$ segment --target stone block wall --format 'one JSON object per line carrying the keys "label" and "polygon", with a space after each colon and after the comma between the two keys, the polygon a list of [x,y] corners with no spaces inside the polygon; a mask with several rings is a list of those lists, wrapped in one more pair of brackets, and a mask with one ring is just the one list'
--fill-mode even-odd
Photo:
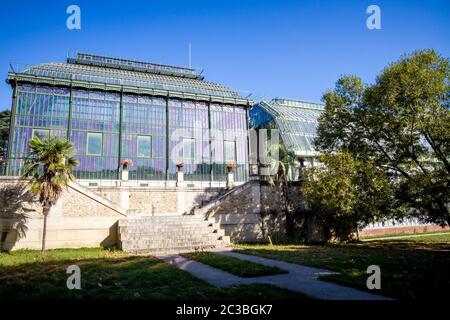
{"label": "stone block wall", "polygon": [[213,197],[217,196],[221,189],[217,188],[201,188],[179,187],[112,187],[108,188],[102,187],[89,189],[108,199],[121,205],[129,210],[139,212],[143,214],[165,215],[170,214],[183,214],[190,211],[193,207],[199,204],[203,201],[207,201]]}
{"label": "stone block wall", "polygon": [[[203,188],[197,187],[100,187],[86,188],[73,183],[62,195],[49,214],[47,244],[47,248],[107,246],[117,244],[117,223],[120,218],[133,214],[150,215],[180,215],[190,212],[193,207],[217,198],[224,193],[224,189],[207,187]],[[233,192],[205,214],[220,224],[233,241],[246,242],[268,242],[268,237],[282,236],[286,234],[286,217],[282,209],[280,190],[275,187],[262,184],[258,181],[250,181]],[[23,181],[12,178],[2,177],[0,181],[0,188],[2,192],[0,199],[0,220],[1,244],[3,249],[40,248],[42,236],[42,209],[26,188]]]}
{"label": "stone block wall", "polygon": [[248,182],[247,188],[237,194],[233,194],[226,198],[220,204],[209,211],[207,215],[215,219],[221,226],[234,242],[269,242],[269,237],[286,236],[286,217],[281,209],[280,192],[276,187],[262,184],[257,180]]}
{"label": "stone block wall", "polygon": [[[72,184],[61,196],[56,205],[52,207],[47,220],[47,239],[46,244],[47,248],[89,247],[110,246],[117,244],[117,221],[127,213],[123,208],[76,184]],[[12,250],[25,248],[34,249],[41,248],[43,224],[42,208],[37,201],[36,197],[29,192],[25,182],[10,177],[0,177],[0,250]]]}

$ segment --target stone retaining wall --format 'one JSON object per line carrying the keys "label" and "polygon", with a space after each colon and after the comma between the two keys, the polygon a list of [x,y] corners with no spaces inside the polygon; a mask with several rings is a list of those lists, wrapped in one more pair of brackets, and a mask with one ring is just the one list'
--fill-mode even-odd
{"label": "stone retaining wall", "polygon": [[213,197],[216,197],[221,189],[217,188],[210,188],[170,187],[125,187],[99,187],[90,189],[103,197],[121,205],[122,207],[145,214],[161,215],[176,214],[180,215],[190,211],[195,206],[199,204],[203,201],[207,201]]}
{"label": "stone retaining wall", "polygon": [[[71,184],[63,193],[55,206],[51,209],[47,221],[47,248],[89,247],[110,246],[117,244],[117,222],[120,217],[124,217],[126,212],[123,208],[76,184]],[[37,249],[41,248],[43,223],[42,210],[36,199],[28,190],[25,182],[12,177],[0,177],[0,244],[2,250],[20,249],[24,248]]]}

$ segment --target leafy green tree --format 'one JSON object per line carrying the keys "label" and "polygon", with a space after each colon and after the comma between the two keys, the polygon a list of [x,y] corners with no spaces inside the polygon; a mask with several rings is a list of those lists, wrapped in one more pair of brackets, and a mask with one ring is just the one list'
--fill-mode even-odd
{"label": "leafy green tree", "polygon": [[8,140],[10,127],[10,123],[11,113],[8,109],[4,111],[0,112],[0,162],[5,159],[6,159],[7,155]]}
{"label": "leafy green tree", "polygon": [[44,224],[43,228],[42,249],[42,253],[45,253],[47,218],[51,208],[58,200],[63,190],[63,187],[67,187],[69,182],[75,180],[73,173],[73,168],[78,165],[78,161],[73,157],[74,149],[72,143],[63,138],[50,136],[41,140],[36,135],[29,143],[30,151],[30,155],[26,162],[23,178],[29,179],[30,191],[38,195],[39,201],[43,208]]}
{"label": "leafy green tree", "polygon": [[304,170],[303,191],[309,204],[324,232],[325,240],[335,239],[341,241],[348,241],[358,234],[358,230],[386,216],[391,212],[390,207],[392,200],[392,191],[389,186],[388,178],[383,171],[360,160],[353,158],[349,152],[345,151],[332,154],[320,156],[321,165]]}
{"label": "leafy green tree", "polygon": [[320,151],[328,153],[343,149],[348,150],[354,158],[383,169],[390,178],[391,186],[396,188],[395,204],[401,213],[418,217],[425,221],[445,225],[450,225],[450,108],[450,61],[431,50],[423,50],[404,56],[398,61],[389,65],[377,78],[373,85],[365,85],[359,78],[352,76],[345,76],[338,80],[335,89],[326,93],[323,98],[326,104],[326,109],[319,123],[316,145]]}

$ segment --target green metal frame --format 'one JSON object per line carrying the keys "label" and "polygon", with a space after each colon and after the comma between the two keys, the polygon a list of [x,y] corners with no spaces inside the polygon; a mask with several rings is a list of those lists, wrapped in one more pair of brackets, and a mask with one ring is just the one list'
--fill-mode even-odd
{"label": "green metal frame", "polygon": [[[103,152],[103,145],[104,141],[103,136],[103,132],[93,131],[85,131],[87,132],[86,139],[86,147],[85,152],[86,150],[86,156],[102,156]],[[100,154],[89,154],[88,150],[89,148],[89,134],[100,134],[101,136],[101,147]]]}
{"label": "green metal frame", "polygon": [[9,138],[7,139],[9,140],[8,145],[8,152],[7,161],[6,174],[9,175],[10,173],[10,165],[9,165],[12,153],[13,136],[14,132],[15,115],[17,111],[17,87],[18,83],[16,79],[13,85],[12,106],[11,110]]}
{"label": "green metal frame", "polygon": [[73,100],[73,87],[71,84],[70,88],[69,101],[69,105],[68,122],[67,135],[67,139],[70,140],[72,128],[71,124],[72,118]]}
{"label": "green metal frame", "polygon": [[117,175],[117,179],[121,179],[121,175],[120,170],[121,166],[122,150],[122,141],[123,133],[122,135],[123,117],[123,86],[120,91],[119,113],[119,141],[118,160]]}
{"label": "green metal frame", "polygon": [[38,131],[46,131],[48,134],[49,137],[51,134],[51,129],[38,128],[32,127],[32,138],[36,137],[35,136],[35,132]]}
{"label": "green metal frame", "polygon": [[[211,128],[211,103],[231,104],[246,107],[247,130],[248,128],[248,108],[253,104],[252,100],[240,98],[231,98],[208,95],[196,94],[165,90],[144,88],[128,86],[107,84],[53,78],[10,72],[9,71],[7,81],[13,88],[13,102],[11,120],[9,145],[8,146],[8,159],[11,159],[12,149],[12,145],[15,116],[17,112],[17,87],[18,83],[39,84],[68,87],[70,88],[69,101],[69,109],[67,135],[69,140],[73,129],[71,125],[73,106],[73,89],[76,88],[101,90],[111,92],[120,92],[120,98],[119,141],[117,178],[120,179],[120,164],[122,156],[123,98],[124,93],[143,94],[155,97],[165,97],[166,105],[166,171],[165,178],[168,182],[170,174],[169,167],[169,99],[174,98],[198,101],[203,101],[208,103],[208,118],[210,161],[210,181],[213,181],[213,163],[211,145],[212,145]],[[104,141],[103,132],[91,131],[85,131],[88,133],[98,133],[102,134],[102,154]],[[88,145],[86,140],[86,156],[100,156],[98,155],[90,155],[87,151]],[[236,156],[238,151],[235,151]]]}
{"label": "green metal frame", "polygon": [[166,102],[166,107],[165,105],[166,111],[166,164],[166,173],[165,178],[166,182],[169,181],[169,177],[170,173],[169,172],[169,148],[170,144],[169,139],[169,95],[168,92],[166,98],[165,96]]}
{"label": "green metal frame", "polygon": [[[136,158],[141,159],[153,159],[152,154],[153,156],[153,146],[152,148],[153,139],[152,135],[147,135],[137,134],[136,137],[137,140],[136,145]],[[151,139],[150,140],[150,156],[140,157],[139,154],[139,137],[143,137]]]}
{"label": "green metal frame", "polygon": [[8,84],[14,81],[23,83],[38,84],[44,84],[56,86],[60,86],[89,89],[95,89],[99,90],[138,94],[143,94],[162,97],[177,98],[188,100],[203,101],[207,102],[209,101],[219,103],[246,106],[253,103],[253,101],[248,99],[240,98],[222,97],[218,96],[198,94],[175,91],[156,89],[138,87],[118,85],[99,83],[81,81],[77,80],[59,79],[32,75],[28,74],[9,72],[7,79]]}

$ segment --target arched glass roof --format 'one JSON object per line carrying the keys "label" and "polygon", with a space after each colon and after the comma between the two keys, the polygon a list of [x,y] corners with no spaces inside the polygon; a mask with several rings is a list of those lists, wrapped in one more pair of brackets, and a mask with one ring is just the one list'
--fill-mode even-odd
{"label": "arched glass roof", "polygon": [[299,156],[315,156],[319,154],[314,147],[313,141],[316,136],[316,132],[319,118],[324,110],[324,105],[322,104],[302,101],[276,98],[268,102],[263,101],[254,106],[257,113],[266,113],[266,116],[250,112],[250,117],[259,117],[259,119],[267,119],[274,122],[279,130],[283,142],[287,147],[295,152]]}
{"label": "arched glass roof", "polygon": [[[239,98],[238,93],[222,85],[203,80],[203,77],[192,74],[192,69],[188,69],[166,66],[168,67],[148,63],[143,66],[133,66],[133,70],[119,65],[115,67],[106,63],[102,66],[84,63],[80,60],[72,59],[68,59],[68,63],[48,63],[31,66],[16,66],[15,70],[12,70],[14,74],[23,74],[51,78],[106,84],[120,85],[163,90],[230,98]],[[139,71],[138,67],[143,70]],[[16,69],[19,67],[20,71]]]}

